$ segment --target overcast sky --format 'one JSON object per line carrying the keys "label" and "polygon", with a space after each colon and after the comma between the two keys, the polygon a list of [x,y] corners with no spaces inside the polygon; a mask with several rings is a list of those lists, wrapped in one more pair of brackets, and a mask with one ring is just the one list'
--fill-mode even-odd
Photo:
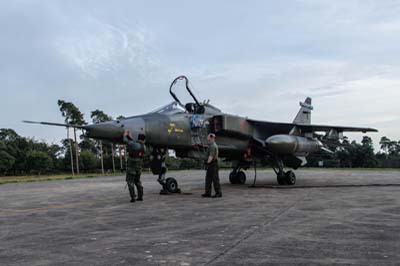
{"label": "overcast sky", "polygon": [[10,1],[0,1],[0,87],[1,93],[0,114],[0,127],[14,128],[19,134],[58,143],[65,135],[65,129],[22,124],[22,119],[59,122],[63,121],[57,106],[57,99],[71,101],[79,107],[89,121],[90,110],[100,109],[113,116],[145,113],[171,101],[168,91],[169,84],[177,75],[186,74],[202,99],[210,99],[212,104],[227,112],[264,120],[290,122],[298,112],[298,102],[308,96],[313,97],[313,123],[375,127],[381,131],[377,134],[370,134],[376,143],[383,134],[397,141],[400,137],[400,1],[392,1],[322,1],[318,0],[288,1],[57,1]]}

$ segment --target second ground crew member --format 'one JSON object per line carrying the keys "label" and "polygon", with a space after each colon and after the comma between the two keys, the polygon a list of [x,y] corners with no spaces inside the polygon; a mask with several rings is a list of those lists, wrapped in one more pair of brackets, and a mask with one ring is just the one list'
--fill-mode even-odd
{"label": "second ground crew member", "polygon": [[[143,159],[146,150],[145,143],[145,135],[139,134],[137,141],[133,141],[131,133],[129,131],[125,131],[123,135],[123,142],[127,145],[128,157],[126,177],[126,181],[128,186],[131,199],[131,202],[139,201],[143,201],[143,187],[140,178],[142,169]],[[135,190],[136,185],[137,195],[138,196],[136,199]]]}
{"label": "second ground crew member", "polygon": [[205,197],[211,197],[212,183],[214,187],[215,194],[212,198],[217,198],[222,197],[222,195],[219,177],[218,154],[219,153],[217,144],[215,142],[215,134],[210,133],[207,138],[209,145],[208,145],[206,165],[206,169],[205,192],[202,196]]}

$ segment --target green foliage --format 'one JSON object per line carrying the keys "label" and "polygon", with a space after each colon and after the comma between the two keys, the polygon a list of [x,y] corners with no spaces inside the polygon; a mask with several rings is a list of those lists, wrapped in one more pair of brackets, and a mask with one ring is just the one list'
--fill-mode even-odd
{"label": "green foliage", "polygon": [[65,119],[65,122],[70,124],[81,125],[87,124],[84,119],[84,115],[80,111],[73,103],[64,101],[62,100],[58,100],[58,105],[62,114],[62,115]]}
{"label": "green foliage", "polygon": [[166,165],[168,169],[174,170],[178,170],[180,167],[180,161],[179,159],[175,157],[167,156],[166,161]]}
{"label": "green foliage", "polygon": [[86,137],[84,137],[80,143],[78,145],[81,151],[82,150],[87,150],[95,154],[97,154],[97,149],[95,141]]}
{"label": "green foliage", "polygon": [[[75,143],[72,139],[68,140],[66,139],[62,140],[61,145],[53,144],[49,144],[29,138],[21,137],[13,129],[0,129],[0,175],[17,175],[58,173],[71,171],[71,161],[69,141],[72,143],[72,151],[75,156]],[[386,137],[382,137],[380,144],[380,150],[376,155],[374,152],[371,138],[365,136],[360,144],[354,141],[350,143],[346,137],[340,147],[336,149],[334,154],[324,153],[313,154],[307,158],[310,166],[318,166],[319,161],[324,161],[325,166],[338,167],[377,167],[379,159],[379,165],[384,166],[389,164],[383,164],[382,159],[386,162],[393,161],[390,165],[397,165],[395,161],[400,161],[400,142],[391,140]],[[84,139],[79,143],[80,155],[80,168],[86,172],[100,171],[100,156],[98,148],[93,140]],[[169,170],[190,169],[198,169],[202,167],[202,162],[200,161],[187,158],[178,158],[167,156],[166,165]],[[109,173],[112,169],[111,143],[103,142],[104,160],[104,167]],[[151,149],[147,149],[144,159],[144,168],[150,167],[150,153]],[[118,150],[114,145],[116,154],[114,159],[116,169],[120,169],[120,159],[117,155]],[[103,113],[97,110],[96,115]]]}
{"label": "green foliage", "polygon": [[365,168],[370,168],[377,167],[378,163],[374,150],[372,140],[369,136],[364,136],[360,144],[355,141],[349,142],[347,138],[344,138],[340,147],[337,148],[334,154],[324,153],[319,153],[313,154],[308,157],[309,166],[318,166],[318,161],[324,161],[325,166],[336,167]]}
{"label": "green foliage", "polygon": [[354,141],[352,142],[349,150],[351,157],[352,163],[351,167],[361,167],[372,168],[377,166],[377,161],[375,157],[372,141],[373,140],[369,137],[365,136],[364,138],[363,136],[362,144],[359,144]]}
{"label": "green foliage", "polygon": [[82,169],[87,172],[93,171],[97,169],[99,164],[99,163],[98,159],[94,153],[88,150],[82,150],[82,151],[80,154],[80,163],[81,169]]}
{"label": "green foliage", "polygon": [[45,152],[36,150],[31,150],[33,151],[28,151],[27,156],[27,166],[29,170],[37,173],[40,174],[49,170],[53,167],[53,161],[51,157]]}
{"label": "green foliage", "polygon": [[191,159],[187,158],[183,158],[179,160],[181,161],[180,162],[179,169],[200,169],[203,163],[198,160]]}
{"label": "green foliage", "polygon": [[94,124],[98,124],[99,123],[108,121],[112,120],[112,117],[107,115],[103,111],[96,109],[96,110],[91,112],[91,117]]}
{"label": "green foliage", "polygon": [[15,158],[9,154],[4,150],[0,150],[0,173],[6,173],[11,169],[15,162]]}

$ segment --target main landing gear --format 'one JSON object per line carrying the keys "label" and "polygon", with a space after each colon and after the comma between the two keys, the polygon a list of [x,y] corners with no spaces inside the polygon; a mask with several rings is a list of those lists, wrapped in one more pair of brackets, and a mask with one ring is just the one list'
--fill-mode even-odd
{"label": "main landing gear", "polygon": [[239,171],[232,171],[229,176],[229,180],[231,184],[245,184],[246,180],[246,175],[243,170],[242,172],[241,170]]}
{"label": "main landing gear", "polygon": [[241,170],[244,169],[248,169],[250,165],[239,162],[237,166],[232,170],[229,176],[229,180],[231,184],[245,184],[246,182],[246,175],[244,171]]}
{"label": "main landing gear", "polygon": [[273,166],[273,169],[277,176],[277,181],[279,185],[294,185],[296,182],[296,177],[294,172],[293,171],[289,171],[285,172],[284,169],[284,167],[282,159],[276,158],[275,161],[276,166]]}
{"label": "main landing gear", "polygon": [[[270,158],[272,167],[277,176],[277,181],[279,185],[295,185],[296,181],[296,176],[294,172],[289,170],[285,172],[284,170],[284,166],[283,162],[281,158]],[[251,167],[251,163],[247,162],[240,162],[232,171],[229,176],[229,180],[231,184],[246,184],[246,173],[241,169],[247,169]],[[252,186],[254,187],[256,182],[257,172],[257,165],[254,160],[253,165],[255,171],[254,180]]]}

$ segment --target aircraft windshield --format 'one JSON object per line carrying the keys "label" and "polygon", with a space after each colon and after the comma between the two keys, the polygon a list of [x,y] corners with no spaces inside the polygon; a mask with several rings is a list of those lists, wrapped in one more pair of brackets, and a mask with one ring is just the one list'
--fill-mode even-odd
{"label": "aircraft windshield", "polygon": [[165,114],[169,114],[184,113],[185,111],[185,109],[180,105],[176,102],[173,102],[169,104],[158,109],[152,112],[154,113]]}

